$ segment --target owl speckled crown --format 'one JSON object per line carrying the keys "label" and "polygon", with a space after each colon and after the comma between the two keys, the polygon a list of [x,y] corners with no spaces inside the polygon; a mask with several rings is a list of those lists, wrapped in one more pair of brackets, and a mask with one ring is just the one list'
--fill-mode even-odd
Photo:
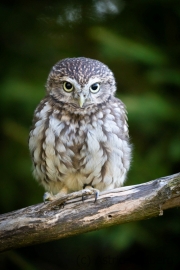
{"label": "owl speckled crown", "polygon": [[111,85],[115,85],[115,82],[113,72],[106,65],[101,62],[97,60],[83,57],[79,57],[75,58],[66,58],[56,63],[52,68],[49,75],[47,82],[46,87],[49,88],[49,83],[51,82],[51,78],[53,77],[53,81],[55,77],[59,78],[60,77],[65,77],[67,76],[71,78],[76,80],[80,85],[84,85],[88,82],[90,78],[95,77],[100,77],[105,79],[111,83]]}

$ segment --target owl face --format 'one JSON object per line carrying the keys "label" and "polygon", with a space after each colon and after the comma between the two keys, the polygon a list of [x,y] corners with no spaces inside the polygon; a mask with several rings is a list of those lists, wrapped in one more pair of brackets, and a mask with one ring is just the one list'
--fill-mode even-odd
{"label": "owl face", "polygon": [[104,102],[108,100],[114,93],[116,89],[114,77],[112,71],[105,65],[99,61],[87,58],[82,57],[78,58],[68,58],[61,61],[56,64],[52,69],[49,75],[46,86],[48,94],[52,96],[54,100],[70,104],[71,106],[83,109],[90,105],[96,105]]}

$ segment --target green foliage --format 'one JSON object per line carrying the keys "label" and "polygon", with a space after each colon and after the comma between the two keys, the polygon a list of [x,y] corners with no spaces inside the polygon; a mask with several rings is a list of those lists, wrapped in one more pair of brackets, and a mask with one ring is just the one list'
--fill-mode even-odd
{"label": "green foliage", "polygon": [[[127,179],[127,185],[145,182],[163,176],[179,172],[180,148],[179,100],[180,96],[180,66],[179,62],[180,52],[180,2],[168,0],[164,1],[142,0],[128,1],[114,0],[90,1],[86,2],[82,0],[70,1],[47,2],[28,1],[24,2],[18,1],[10,6],[6,3],[0,3],[1,32],[1,79],[0,83],[1,107],[1,161],[0,213],[6,212],[37,203],[42,201],[43,190],[34,180],[31,173],[31,162],[27,142],[34,109],[45,93],[45,85],[47,76],[52,65],[64,57],[84,56],[97,59],[107,64],[113,71],[117,80],[117,95],[126,104],[128,112],[131,141],[133,148],[132,166]],[[180,240],[179,217],[179,210],[173,210],[165,213],[163,217],[146,221],[127,224],[55,242],[7,253],[0,258],[1,269],[68,269],[72,268],[83,269],[113,269],[179,269],[180,265],[178,240]]]}
{"label": "green foliage", "polygon": [[106,58],[113,59],[118,57],[119,58],[125,59],[125,61],[136,61],[149,65],[160,65],[164,64],[168,61],[163,53],[163,52],[145,44],[142,44],[131,39],[125,38],[120,35],[116,33],[114,33],[108,29],[106,29],[98,27],[93,27],[95,28],[90,29],[90,37],[100,43],[102,52]]}

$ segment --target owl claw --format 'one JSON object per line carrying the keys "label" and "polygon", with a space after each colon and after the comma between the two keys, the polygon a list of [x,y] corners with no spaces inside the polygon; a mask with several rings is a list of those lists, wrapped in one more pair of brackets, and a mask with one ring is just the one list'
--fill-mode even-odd
{"label": "owl claw", "polygon": [[[94,204],[96,202],[99,196],[99,190],[92,187],[93,186],[84,185],[84,189],[90,191],[92,195],[93,193],[95,198]],[[82,200],[84,203],[85,197],[85,195],[82,194]]]}
{"label": "owl claw", "polygon": [[94,188],[95,201],[93,202],[96,202],[99,196],[99,190],[95,189]]}

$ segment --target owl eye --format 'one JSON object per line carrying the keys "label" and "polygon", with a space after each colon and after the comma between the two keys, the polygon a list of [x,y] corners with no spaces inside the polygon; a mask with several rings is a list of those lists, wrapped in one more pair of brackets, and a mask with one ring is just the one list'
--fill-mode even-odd
{"label": "owl eye", "polygon": [[100,87],[100,83],[95,83],[90,86],[90,91],[93,93],[97,93],[99,91]]}
{"label": "owl eye", "polygon": [[64,82],[63,85],[64,90],[67,92],[71,92],[73,89],[73,85],[69,82]]}

